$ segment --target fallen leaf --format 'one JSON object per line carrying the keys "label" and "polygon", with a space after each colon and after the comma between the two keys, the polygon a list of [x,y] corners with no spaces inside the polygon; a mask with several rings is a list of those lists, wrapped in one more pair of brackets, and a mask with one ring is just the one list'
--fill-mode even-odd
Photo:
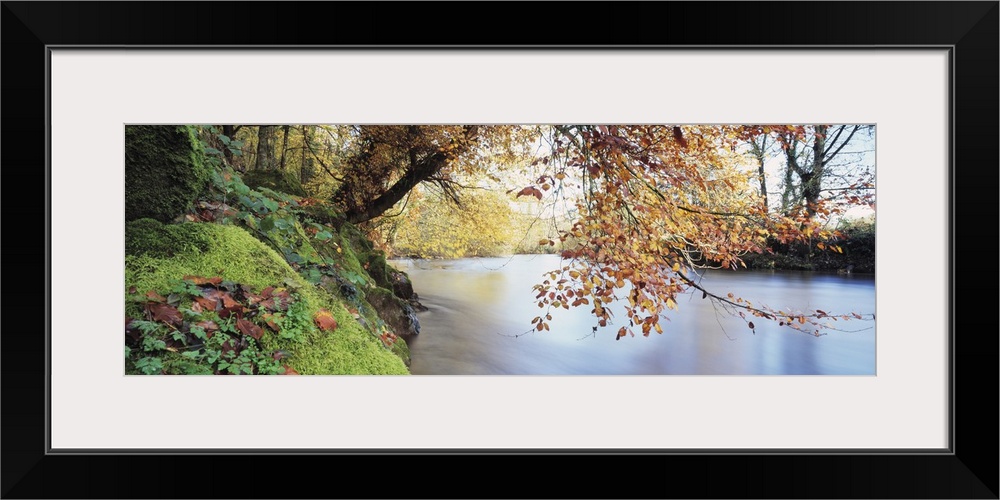
{"label": "fallen leaf", "polygon": [[196,323],[196,326],[200,327],[207,331],[214,331],[219,329],[219,326],[214,321],[210,320],[206,320]]}
{"label": "fallen leaf", "polygon": [[151,290],[146,293],[146,297],[151,301],[158,302],[166,302],[166,298]]}
{"label": "fallen leaf", "polygon": [[281,315],[266,313],[261,315],[261,319],[265,322],[266,325],[276,332],[280,332],[280,328],[275,321],[281,318]]}
{"label": "fallen leaf", "polygon": [[236,322],[237,329],[244,334],[254,338],[255,340],[259,340],[263,334],[262,328],[255,324],[245,319],[239,318]]}
{"label": "fallen leaf", "polygon": [[336,329],[338,325],[335,319],[330,312],[324,309],[320,309],[314,316],[314,322],[322,331],[332,331]]}
{"label": "fallen leaf", "polygon": [[151,316],[152,320],[167,323],[176,326],[180,326],[183,321],[183,316],[177,308],[168,304],[156,303],[150,303],[145,307]]}
{"label": "fallen leaf", "polygon": [[233,298],[230,293],[215,289],[207,289],[202,292],[204,297],[211,300],[217,300],[221,305],[221,309],[217,306],[212,309],[216,310],[220,312],[220,317],[226,318],[230,316],[235,312],[242,312],[242,305]]}
{"label": "fallen leaf", "polygon": [[208,285],[217,286],[221,284],[222,278],[217,276],[211,278],[207,278],[196,276],[192,276],[184,276],[184,280],[188,281],[194,284],[199,286]]}
{"label": "fallen leaf", "polygon": [[285,367],[285,373],[284,371],[283,375],[300,375],[300,374],[289,366],[287,365],[283,365],[284,369]]}
{"label": "fallen leaf", "polygon": [[219,301],[213,299],[209,299],[204,297],[194,297],[194,304],[198,304],[203,311],[216,311],[219,305]]}

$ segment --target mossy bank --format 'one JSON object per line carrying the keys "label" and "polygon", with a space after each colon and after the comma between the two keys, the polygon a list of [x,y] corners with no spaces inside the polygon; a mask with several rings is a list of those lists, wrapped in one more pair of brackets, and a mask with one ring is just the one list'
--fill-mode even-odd
{"label": "mossy bank", "polygon": [[[170,175],[145,175],[143,193],[128,204],[125,232],[126,372],[153,374],[294,374],[408,374],[409,352],[404,338],[419,333],[419,325],[409,303],[413,294],[407,275],[392,268],[359,229],[344,222],[334,207],[302,196],[301,188],[292,177],[259,173],[251,176],[253,188],[237,173],[225,167],[220,156],[206,155],[204,146],[193,142],[189,127],[145,127],[125,132],[132,153],[126,163],[142,174],[165,165]],[[147,205],[157,210],[139,210]]]}

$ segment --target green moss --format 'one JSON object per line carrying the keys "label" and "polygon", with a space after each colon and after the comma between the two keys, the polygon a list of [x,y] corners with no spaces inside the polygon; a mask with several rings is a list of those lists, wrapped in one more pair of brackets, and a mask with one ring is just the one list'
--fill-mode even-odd
{"label": "green moss", "polygon": [[156,220],[146,218],[128,222],[125,227],[125,251],[127,255],[149,254],[156,257],[168,257],[180,252],[191,250],[205,251],[211,243],[204,231],[194,224],[163,224]]}
{"label": "green moss", "polygon": [[375,249],[371,241],[366,238],[356,226],[344,222],[340,230],[344,246],[349,247],[354,257],[360,265],[374,281],[377,286],[383,288],[391,290],[393,286],[392,273],[396,270],[389,266],[382,251]]}
{"label": "green moss", "polygon": [[308,206],[302,208],[302,211],[309,217],[320,223],[331,225],[335,227],[339,227],[345,223],[343,214],[330,205],[322,204],[317,204]]}
{"label": "green moss", "polygon": [[337,253],[339,263],[343,270],[362,276],[369,276],[363,267],[362,263],[359,259],[349,238],[345,237],[342,229],[339,241],[337,243],[341,251]]}
{"label": "green moss", "polygon": [[204,161],[204,153],[192,126],[137,125],[125,126],[125,220],[129,221],[149,217],[166,223],[191,208],[192,204],[208,185],[209,170]]}
{"label": "green moss", "polygon": [[307,195],[298,178],[293,174],[278,170],[252,170],[241,175],[244,183],[251,188],[266,188],[275,191],[299,197],[305,197]]}
{"label": "green moss", "polygon": [[[135,287],[138,293],[126,295],[126,314],[141,314],[142,296],[148,290],[166,291],[170,288],[171,282],[187,275],[217,276],[260,290],[268,286],[284,286],[296,291],[307,304],[310,317],[321,308],[331,311],[340,327],[328,333],[312,327],[299,341],[284,340],[274,336],[266,337],[264,344],[267,349],[282,349],[293,353],[288,359],[289,366],[303,374],[407,374],[408,370],[401,359],[382,346],[381,342],[361,326],[346,309],[338,297],[308,283],[293,270],[278,253],[239,227],[204,223],[191,223],[168,225],[137,221],[132,232],[133,239],[141,235],[146,244],[142,251],[126,255],[125,289]],[[182,234],[190,240],[178,239]]]}

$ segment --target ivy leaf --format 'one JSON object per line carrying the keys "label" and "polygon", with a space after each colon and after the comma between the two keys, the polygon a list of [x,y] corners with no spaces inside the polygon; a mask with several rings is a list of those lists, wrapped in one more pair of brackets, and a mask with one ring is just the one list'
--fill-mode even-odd
{"label": "ivy leaf", "polygon": [[273,216],[268,216],[260,220],[260,229],[265,232],[271,232],[275,227],[275,220]]}

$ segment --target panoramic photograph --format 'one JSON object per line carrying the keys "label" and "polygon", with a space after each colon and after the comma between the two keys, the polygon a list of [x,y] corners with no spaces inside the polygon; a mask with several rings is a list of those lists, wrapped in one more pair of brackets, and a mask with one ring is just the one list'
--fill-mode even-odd
{"label": "panoramic photograph", "polygon": [[875,190],[876,126],[869,124],[541,124],[519,125],[182,124],[125,126],[125,305],[124,374],[135,375],[876,375]]}

